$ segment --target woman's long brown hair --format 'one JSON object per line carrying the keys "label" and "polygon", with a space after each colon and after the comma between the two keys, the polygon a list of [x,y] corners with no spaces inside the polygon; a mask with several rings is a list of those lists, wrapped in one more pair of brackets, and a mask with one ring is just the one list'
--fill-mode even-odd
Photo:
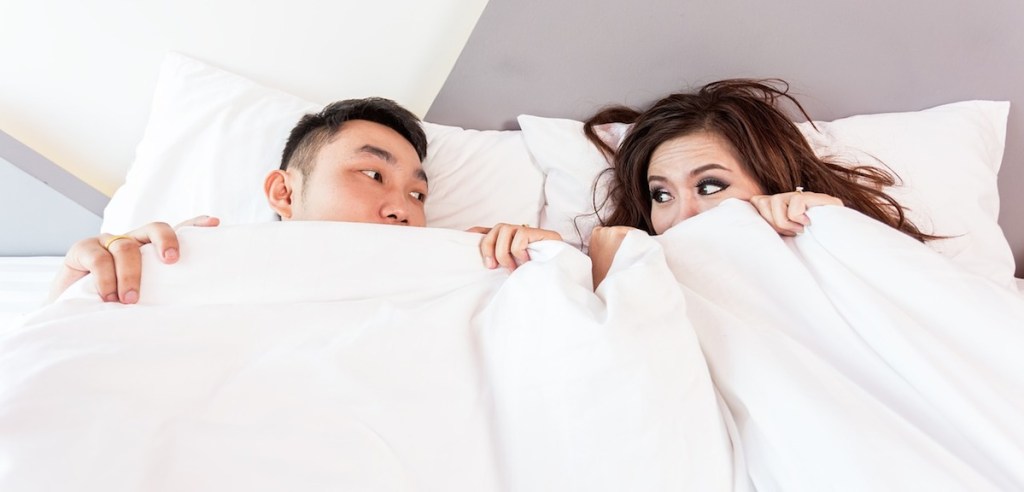
{"label": "woman's long brown hair", "polygon": [[[608,217],[600,218],[602,225],[624,225],[638,228],[654,234],[651,218],[651,198],[647,180],[648,167],[653,153],[662,143],[675,138],[700,132],[708,132],[720,136],[730,143],[741,165],[768,195],[794,191],[797,187],[839,198],[847,206],[922,241],[938,238],[921,231],[905,216],[905,209],[882,189],[897,184],[894,175],[880,168],[864,165],[847,167],[817,156],[796,126],[777,105],[787,100],[810,122],[810,117],[796,99],[788,94],[788,85],[782,80],[729,79],[710,83],[695,93],[670,94],[643,112],[623,106],[607,108],[594,115],[585,123],[585,134],[610,157],[613,164],[607,199],[614,209]],[[594,126],[611,122],[633,123],[618,149],[614,149],[597,137]]]}

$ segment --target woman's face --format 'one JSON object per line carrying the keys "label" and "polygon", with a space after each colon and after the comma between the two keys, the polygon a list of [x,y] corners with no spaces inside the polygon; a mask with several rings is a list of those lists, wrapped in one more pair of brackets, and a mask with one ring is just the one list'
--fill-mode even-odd
{"label": "woman's face", "polygon": [[718,135],[707,132],[700,132],[665,141],[655,149],[649,165],[647,178],[652,202],[651,218],[656,234],[661,234],[678,223],[714,207],[727,198],[747,200],[756,195],[763,194],[761,186],[743,169],[730,144]]}

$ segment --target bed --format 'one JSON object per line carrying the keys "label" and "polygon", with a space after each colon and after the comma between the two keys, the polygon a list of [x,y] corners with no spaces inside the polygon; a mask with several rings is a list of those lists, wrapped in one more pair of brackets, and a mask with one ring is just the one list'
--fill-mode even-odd
{"label": "bed", "polygon": [[[118,232],[158,218],[173,223],[205,212],[223,218],[222,228],[181,230],[182,261],[164,266],[146,249],[141,301],[136,307],[100,303],[90,281],[78,282],[55,305],[24,312],[44,296],[59,257],[4,259],[4,313],[21,316],[0,334],[0,490],[824,490],[1012,490],[1024,487],[1024,384],[1018,350],[1024,346],[1024,291],[1014,275],[1013,232],[999,227],[999,200],[1020,211],[995,176],[1019,175],[1019,134],[1006,96],[968,93],[962,97],[840,114],[801,129],[820,151],[871,154],[899,169],[906,199],[929,225],[959,234],[940,245],[923,246],[846,209],[812,209],[813,226],[800,237],[781,239],[743,202],[731,201],[660,236],[628,235],[606,281],[594,292],[585,250],[587,222],[578,232],[594,182],[607,163],[583,137],[578,119],[605,102],[641,103],[681,85],[680,77],[666,74],[659,83],[614,82],[637,90],[530,103],[532,90],[513,98],[494,96],[490,76],[550,74],[514,51],[540,52],[529,43],[499,51],[513,18],[544,46],[568,7],[530,3],[531,24],[513,4],[493,0],[426,121],[430,152],[424,166],[431,180],[427,229],[413,230],[376,225],[274,222],[259,187],[297,116],[321,106],[176,53],[164,59],[147,129],[125,184],[105,207],[103,229]],[[512,273],[482,268],[471,227],[501,221],[560,230],[567,241],[537,243],[528,262]],[[638,12],[620,6],[614,19],[625,23]],[[668,29],[673,15],[640,19]],[[810,85],[799,73],[770,73]],[[706,76],[742,75],[719,68]]]}

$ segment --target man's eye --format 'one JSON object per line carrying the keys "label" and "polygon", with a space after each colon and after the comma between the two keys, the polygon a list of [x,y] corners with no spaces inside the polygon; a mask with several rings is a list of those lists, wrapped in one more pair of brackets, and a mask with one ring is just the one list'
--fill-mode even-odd
{"label": "man's eye", "polygon": [[411,192],[410,195],[411,196],[415,199],[421,202],[425,201],[425,194],[418,192]]}
{"label": "man's eye", "polygon": [[716,179],[706,179],[699,182],[696,187],[698,194],[705,196],[715,194],[725,190],[729,185]]}
{"label": "man's eye", "polygon": [[376,171],[370,170],[363,170],[362,173],[375,180],[376,181],[382,181],[382,177],[380,173]]}
{"label": "man's eye", "polygon": [[652,201],[659,203],[665,203],[671,200],[672,196],[664,189],[656,189],[650,191]]}

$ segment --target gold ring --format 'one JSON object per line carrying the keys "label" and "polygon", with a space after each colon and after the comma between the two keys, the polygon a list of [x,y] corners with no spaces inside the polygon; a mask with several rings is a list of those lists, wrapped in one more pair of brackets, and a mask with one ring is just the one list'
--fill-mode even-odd
{"label": "gold ring", "polygon": [[521,224],[521,227],[525,228],[529,228],[532,227],[528,224]]}
{"label": "gold ring", "polygon": [[121,235],[114,235],[107,239],[103,246],[103,247],[109,251],[109,246],[118,240],[123,239],[131,239],[131,236]]}

